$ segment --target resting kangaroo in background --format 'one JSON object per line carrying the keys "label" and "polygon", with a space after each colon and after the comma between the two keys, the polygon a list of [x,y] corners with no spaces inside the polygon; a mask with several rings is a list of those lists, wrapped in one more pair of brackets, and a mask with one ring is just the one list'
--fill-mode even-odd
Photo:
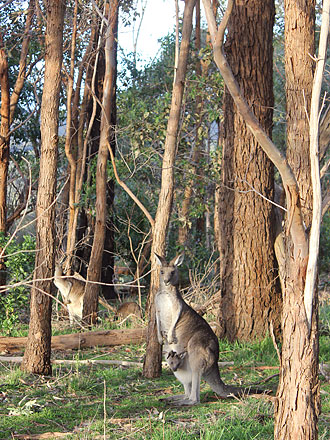
{"label": "resting kangaroo in background", "polygon": [[64,304],[67,306],[69,314],[70,324],[73,324],[75,318],[81,321],[83,310],[83,300],[85,292],[85,287],[86,283],[84,281],[74,278],[65,278],[62,268],[61,264],[56,264],[54,278],[54,283],[61,293],[63,300]]}
{"label": "resting kangaroo in background", "polygon": [[194,405],[200,403],[200,382],[202,378],[209,384],[213,391],[221,397],[240,396],[253,393],[263,393],[261,390],[226,385],[221,379],[218,366],[219,348],[218,340],[208,323],[183,300],[178,288],[179,277],[178,266],[182,264],[183,255],[177,256],[168,264],[164,258],[155,254],[160,266],[160,287],[155,296],[157,335],[159,343],[164,345],[164,351],[168,353],[167,359],[176,376],[183,384],[185,391],[185,395],[164,398],[178,405]]}

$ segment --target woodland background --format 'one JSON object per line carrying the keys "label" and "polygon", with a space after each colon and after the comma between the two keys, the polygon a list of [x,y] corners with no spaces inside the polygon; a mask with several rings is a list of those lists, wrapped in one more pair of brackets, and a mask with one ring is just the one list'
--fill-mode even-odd
{"label": "woodland background", "polygon": [[[149,318],[148,343],[144,371],[146,378],[160,375],[161,350],[154,344],[153,296],[158,284],[153,252],[173,257],[180,252],[186,253],[181,285],[190,301],[204,303],[210,300],[217,335],[230,341],[254,340],[273,332],[280,344],[295,338],[284,326],[291,309],[286,294],[293,280],[298,296],[303,289],[306,260],[300,261],[288,236],[298,210],[307,237],[311,228],[312,212],[308,122],[315,64],[312,56],[318,43],[322,6],[314,1],[261,1],[237,2],[230,18],[225,46],[226,57],[246,99],[260,123],[291,167],[298,185],[297,210],[292,209],[294,203],[285,199],[285,183],[247,128],[235,105],[213,58],[213,49],[205,20],[200,19],[200,3],[186,0],[184,13],[160,44],[161,50],[157,58],[139,68],[137,52],[122,56],[118,34],[118,15],[126,25],[135,21],[144,26],[134,1],[88,2],[82,1],[58,2],[26,2],[6,1],[1,8],[1,49],[0,53],[1,107],[0,184],[1,280],[0,317],[3,334],[13,335],[20,322],[30,320],[30,337],[23,364],[29,372],[50,374],[50,319],[52,311],[51,295],[57,297],[52,281],[55,261],[61,261],[68,276],[76,272],[88,280],[84,308],[84,319],[87,324],[97,323],[98,295],[111,302],[128,295],[136,300]],[[327,285],[330,249],[329,187],[328,168],[329,121],[328,100],[324,97],[320,127],[320,158],[323,196],[319,272],[321,285]],[[311,419],[314,433],[318,410],[316,367],[318,360],[317,307],[313,308],[312,337],[304,331],[311,347],[313,381],[304,378],[306,383],[313,383]],[[226,4],[213,1],[213,14],[222,17]],[[323,92],[328,91],[329,77],[325,69]],[[113,286],[121,281],[135,282],[129,287]],[[283,378],[282,389],[290,388]]]}

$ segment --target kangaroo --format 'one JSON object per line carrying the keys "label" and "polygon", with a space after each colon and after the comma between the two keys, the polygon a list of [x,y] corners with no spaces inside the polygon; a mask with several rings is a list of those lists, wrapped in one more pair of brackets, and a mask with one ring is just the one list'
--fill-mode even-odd
{"label": "kangaroo", "polygon": [[[178,267],[183,261],[183,255],[177,256],[168,264],[164,258],[155,254],[160,267],[160,287],[155,296],[157,335],[159,343],[164,345],[164,351],[168,353],[167,357],[170,365],[179,381],[184,385],[185,395],[167,397],[163,400],[173,401],[178,406],[193,405],[200,403],[200,384],[202,377],[217,395],[223,398],[234,396],[241,396],[245,394],[260,393],[264,390],[230,386],[225,384],[221,379],[218,366],[219,348],[218,340],[208,323],[183,300],[178,288],[179,276]],[[176,343],[180,345],[180,351],[176,347]]]}
{"label": "kangaroo", "polygon": [[55,286],[59,289],[63,298],[63,302],[68,308],[70,324],[72,325],[75,319],[82,320],[83,306],[83,302],[85,291],[85,283],[82,279],[70,278],[66,278],[63,273],[62,266],[58,263],[55,268],[54,281]]}
{"label": "kangaroo", "polygon": [[118,308],[114,317],[114,319],[123,318],[125,318],[131,315],[142,319],[142,315],[141,310],[139,306],[136,302],[130,301],[131,302],[126,302],[120,305]]}
{"label": "kangaroo", "polygon": [[183,384],[185,393],[184,395],[171,396],[171,401],[176,401],[185,400],[189,399],[191,393],[192,379],[192,375],[186,351],[179,353],[175,351],[171,350],[166,356],[167,363],[173,372],[176,378]]}

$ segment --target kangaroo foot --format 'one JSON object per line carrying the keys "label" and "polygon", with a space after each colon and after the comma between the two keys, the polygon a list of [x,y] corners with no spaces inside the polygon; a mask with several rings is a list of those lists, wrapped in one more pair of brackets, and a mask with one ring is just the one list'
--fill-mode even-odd
{"label": "kangaroo foot", "polygon": [[161,401],[171,402],[176,401],[183,400],[187,397],[184,395],[174,395],[172,396],[168,396],[160,398]]}
{"label": "kangaroo foot", "polygon": [[199,404],[199,401],[189,399],[185,398],[186,399],[178,400],[173,401],[173,405],[176,406],[193,406]]}

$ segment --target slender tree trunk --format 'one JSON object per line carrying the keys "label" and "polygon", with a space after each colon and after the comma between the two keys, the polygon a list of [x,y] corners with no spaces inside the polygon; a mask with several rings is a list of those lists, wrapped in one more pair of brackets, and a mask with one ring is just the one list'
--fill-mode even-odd
{"label": "slender tree trunk", "polygon": [[157,270],[157,263],[154,255],[155,251],[158,255],[165,255],[166,235],[171,213],[173,197],[174,181],[174,163],[176,154],[178,130],[180,117],[189,49],[190,39],[192,28],[192,17],[195,4],[195,0],[186,0],[185,4],[183,21],[182,38],[178,63],[178,67],[173,88],[171,105],[167,129],[162,166],[162,181],[155,221],[153,232],[153,240],[151,254],[151,277],[150,290],[148,299],[149,321],[147,336],[147,347],[143,370],[144,377],[156,377],[160,375],[161,369],[161,347],[157,341],[154,305],[154,296],[159,286],[159,275]]}
{"label": "slender tree trunk", "polygon": [[[225,95],[223,133],[222,175],[219,191],[220,236],[219,241],[221,284],[222,297],[218,316],[220,337],[225,337],[232,341],[236,339],[247,340],[256,337],[263,337],[268,331],[270,321],[278,332],[280,325],[281,297],[276,280],[277,275],[274,248],[274,216],[273,205],[268,201],[273,199],[273,165],[262,150],[237,110],[230,94],[227,89]],[[273,26],[275,9],[273,0],[250,0],[236,3],[230,18],[225,48],[226,56],[243,93],[265,131],[271,137],[272,125],[272,108],[274,103],[272,85],[272,46]]]}
{"label": "slender tree trunk", "polygon": [[36,374],[51,374],[50,354],[51,350],[51,298],[46,294],[52,291],[52,283],[51,278],[53,274],[55,249],[55,206],[58,132],[59,104],[62,58],[63,30],[65,3],[57,0],[49,0],[45,2],[47,19],[46,34],[45,70],[41,112],[41,153],[36,212],[37,218],[36,253],[34,281],[31,293],[30,312],[30,322],[28,340],[22,364],[22,370]]}
{"label": "slender tree trunk", "polygon": [[9,160],[9,144],[10,140],[9,136],[10,120],[10,98],[9,89],[8,66],[7,57],[4,49],[0,48],[0,75],[1,97],[1,114],[0,137],[0,233],[6,234],[6,217],[7,207],[6,203],[7,187],[8,166]]}
{"label": "slender tree trunk", "polygon": [[14,116],[15,110],[24,84],[27,64],[27,58],[28,52],[31,36],[31,31],[30,31],[35,10],[35,0],[30,0],[27,12],[26,19],[23,41],[22,42],[22,47],[20,56],[19,69],[18,75],[15,84],[10,100],[10,123],[12,123]]}
{"label": "slender tree trunk", "polygon": [[119,0],[111,2],[109,14],[109,24],[106,32],[105,51],[105,78],[104,78],[101,122],[100,143],[97,162],[96,183],[96,217],[94,238],[91,256],[87,274],[87,280],[95,283],[87,283],[84,304],[83,316],[85,321],[92,323],[96,321],[98,302],[99,287],[97,283],[100,281],[106,229],[107,202],[106,198],[107,184],[107,174],[106,170],[108,155],[110,124],[112,120],[111,114],[115,100],[116,70],[116,43],[118,31],[118,18]]}
{"label": "slender tree trunk", "polygon": [[67,240],[67,257],[65,265],[65,272],[71,269],[73,253],[74,252],[76,237],[76,231],[77,211],[78,209],[76,197],[77,161],[77,151],[73,142],[73,139],[77,139],[77,137],[73,135],[74,131],[73,122],[73,93],[75,66],[75,52],[76,46],[77,24],[78,4],[78,0],[75,0],[71,48],[70,70],[68,78],[67,93],[67,106],[66,129],[65,151],[69,164],[69,208]]}
{"label": "slender tree trunk", "polygon": [[[197,93],[196,99],[195,112],[196,116],[195,137],[194,143],[192,147],[191,158],[191,165],[189,168],[189,174],[186,186],[184,190],[183,198],[179,211],[180,222],[178,233],[178,239],[179,243],[182,247],[186,247],[188,241],[189,227],[189,212],[194,185],[194,181],[197,169],[199,169],[200,152],[203,140],[202,139],[200,130],[202,125],[203,101],[203,90]],[[197,54],[199,53],[201,46],[200,23],[200,0],[197,0],[196,5],[196,17],[195,40],[195,46]],[[197,57],[196,64],[196,73],[201,80],[202,72],[201,60]],[[207,67],[203,71],[204,76],[207,72]]]}
{"label": "slender tree trunk", "polygon": [[[1,98],[1,114],[0,137],[0,233],[6,235],[7,230],[6,226],[7,214],[7,183],[8,173],[9,157],[10,139],[9,135],[10,121],[10,98],[9,89],[8,66],[7,57],[4,49],[0,48],[0,76]],[[0,285],[6,285],[6,268],[4,258],[0,258]],[[0,246],[0,252],[2,252],[2,248]]]}
{"label": "slender tree trunk", "polygon": [[[99,38],[99,30],[95,25],[93,33],[94,43],[92,47],[92,53],[96,54],[90,58],[88,70],[86,74],[86,80],[87,88],[85,88],[86,93],[84,97],[83,105],[86,109],[86,120],[87,132],[90,126],[90,140],[87,139],[89,147],[87,154],[85,168],[80,171],[84,173],[83,178],[83,182],[86,186],[88,190],[91,184],[90,173],[90,168],[91,162],[96,155],[99,148],[100,130],[101,108],[96,102],[96,98],[102,102],[102,98],[104,77],[104,50],[97,46],[97,41]],[[95,223],[91,208],[87,202],[81,209],[78,220],[77,241],[81,243],[75,254],[82,263],[80,267],[80,273],[86,280],[87,276],[87,270],[90,258],[95,227]],[[83,149],[83,145],[87,142],[84,138],[84,126],[80,117],[78,135],[79,151]],[[91,91],[87,94],[87,90]]]}
{"label": "slender tree trunk", "polygon": [[[34,0],[30,0],[29,4],[21,50],[18,74],[12,95],[10,98],[8,67],[7,57],[4,49],[1,47],[0,52],[0,78],[1,100],[1,114],[0,137],[0,232],[5,235],[7,231],[7,182],[9,161],[10,139],[9,132],[18,100],[24,83],[26,68],[26,62],[30,39],[30,29],[34,11]],[[6,268],[4,258],[0,258],[0,285],[6,285]],[[1,38],[1,45],[2,47],[2,36]]]}

